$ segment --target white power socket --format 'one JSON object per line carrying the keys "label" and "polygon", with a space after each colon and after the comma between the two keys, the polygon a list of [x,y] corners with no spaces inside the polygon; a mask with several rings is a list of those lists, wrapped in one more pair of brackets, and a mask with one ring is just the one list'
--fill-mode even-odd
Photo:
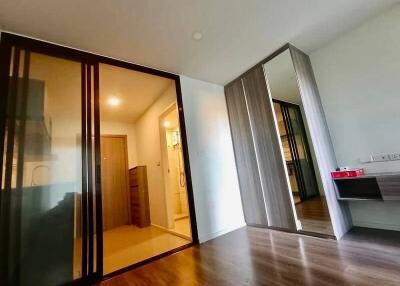
{"label": "white power socket", "polygon": [[384,154],[386,155],[374,155],[370,156],[372,157],[372,162],[379,162],[390,161],[390,155]]}
{"label": "white power socket", "polygon": [[392,154],[373,155],[371,155],[366,157],[360,158],[360,162],[363,163],[381,162],[392,161],[400,160],[400,153],[394,153]]}
{"label": "white power socket", "polygon": [[398,153],[396,154],[391,154],[389,155],[390,159],[390,160],[395,161],[396,160],[400,160],[400,154]]}

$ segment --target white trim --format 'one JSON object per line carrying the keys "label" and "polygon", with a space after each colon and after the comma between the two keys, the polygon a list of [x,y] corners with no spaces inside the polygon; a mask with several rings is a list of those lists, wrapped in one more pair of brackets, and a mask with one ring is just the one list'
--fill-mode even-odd
{"label": "white trim", "polygon": [[161,226],[156,224],[151,223],[151,226],[155,227],[159,229],[161,229],[161,230],[166,232],[177,236],[181,238],[186,239],[190,241],[193,241],[191,237],[187,236],[177,232]]}

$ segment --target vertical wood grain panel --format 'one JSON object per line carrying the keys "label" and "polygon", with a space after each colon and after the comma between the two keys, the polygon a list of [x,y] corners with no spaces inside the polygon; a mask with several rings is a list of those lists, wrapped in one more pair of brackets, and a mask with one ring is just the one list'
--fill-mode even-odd
{"label": "vertical wood grain panel", "polygon": [[301,51],[291,45],[290,50],[294,66],[296,73],[302,101],[310,132],[311,138],[314,148],[318,165],[321,175],[322,182],[325,190],[326,198],[334,230],[335,236],[339,239],[351,228],[352,224],[351,217],[347,203],[338,201],[335,193],[334,184],[330,176],[330,172],[336,169],[337,165],[336,157],[334,151],[324,113],[316,82],[309,57]]}
{"label": "vertical wood grain panel", "polygon": [[122,136],[101,136],[101,176],[102,190],[103,212],[103,230],[111,229],[120,226],[130,224],[129,201],[129,191],[127,157],[127,148],[126,137]]}
{"label": "vertical wood grain panel", "polygon": [[269,226],[284,228],[292,230],[296,230],[296,226],[293,205],[287,179],[282,155],[277,132],[273,116],[273,111],[262,66],[259,65],[247,73],[243,76],[243,83],[245,95],[257,159],[260,172],[260,177],[266,205]]}
{"label": "vertical wood grain panel", "polygon": [[238,80],[225,87],[225,93],[229,118],[237,169],[244,214],[247,225],[255,225],[268,226],[267,214],[260,179],[251,131],[243,88],[241,80]]}
{"label": "vertical wood grain panel", "polygon": [[129,170],[130,201],[131,207],[131,222],[136,225],[140,227],[145,227],[150,226],[151,222],[150,217],[149,194],[148,193],[147,166],[138,166]]}
{"label": "vertical wood grain panel", "polygon": [[400,175],[398,174],[387,174],[389,175],[377,176],[377,180],[381,193],[383,200],[387,201],[400,200]]}

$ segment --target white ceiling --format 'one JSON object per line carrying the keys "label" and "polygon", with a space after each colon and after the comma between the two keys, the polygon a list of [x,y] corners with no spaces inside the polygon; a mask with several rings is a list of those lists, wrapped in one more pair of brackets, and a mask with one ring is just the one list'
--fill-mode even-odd
{"label": "white ceiling", "polygon": [[[89,0],[81,1],[59,0],[43,0],[39,1],[25,0],[0,0],[0,24],[3,29],[110,56],[216,83],[225,84],[287,42],[291,42],[306,52],[310,52],[371,16],[387,9],[399,0],[215,0],[175,0],[171,1],[159,0],[148,1],[130,0]],[[202,41],[193,41],[192,33],[200,30],[204,35]]]}
{"label": "white ceiling", "polygon": [[[156,100],[170,85],[175,83],[172,80],[148,74],[109,65],[104,64],[100,64],[99,68],[100,86],[100,108],[101,120],[110,121],[134,123]],[[113,106],[108,103],[108,100],[113,97],[119,99],[121,103],[117,106]]]}

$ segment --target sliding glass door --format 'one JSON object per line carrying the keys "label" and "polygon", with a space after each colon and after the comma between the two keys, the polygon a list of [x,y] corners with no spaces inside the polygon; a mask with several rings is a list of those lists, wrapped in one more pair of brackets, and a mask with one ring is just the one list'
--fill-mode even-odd
{"label": "sliding glass door", "polygon": [[290,177],[292,187],[292,191],[297,191],[302,202],[303,201],[319,195],[318,188],[309,145],[307,140],[307,136],[302,117],[300,107],[294,104],[277,100],[273,100],[276,113],[281,114],[284,125],[284,136],[281,136],[283,147],[290,150],[290,154],[284,154],[291,159],[287,161],[289,176],[294,173],[295,179],[293,183]]}
{"label": "sliding glass door", "polygon": [[94,154],[97,147],[92,137],[96,128],[92,119],[95,115],[96,65],[89,64],[37,52],[35,47],[28,47],[10,44],[2,39],[1,52],[1,119],[0,124],[1,136],[0,247],[0,285],[61,285],[77,279],[93,276],[98,271],[95,258],[101,256],[96,249],[95,223],[96,195],[96,184],[95,175],[98,158]]}
{"label": "sliding glass door", "polygon": [[[64,285],[79,280],[89,283],[103,278],[103,214],[101,185],[99,75],[99,62],[143,71],[142,79],[148,78],[148,74],[156,75],[169,82],[171,90],[175,90],[179,116],[175,121],[179,123],[182,146],[175,144],[175,148],[181,147],[185,177],[184,184],[187,189],[188,210],[191,220],[185,226],[191,230],[193,242],[198,242],[195,217],[181,96],[178,76],[64,47],[6,33],[1,33],[0,54],[0,285],[12,286],[39,285]],[[158,135],[160,110],[155,121]],[[126,77],[128,84],[135,86],[130,77]],[[138,103],[132,99],[132,108]],[[105,95],[113,94],[111,89]],[[166,86],[159,85],[164,91]]]}

